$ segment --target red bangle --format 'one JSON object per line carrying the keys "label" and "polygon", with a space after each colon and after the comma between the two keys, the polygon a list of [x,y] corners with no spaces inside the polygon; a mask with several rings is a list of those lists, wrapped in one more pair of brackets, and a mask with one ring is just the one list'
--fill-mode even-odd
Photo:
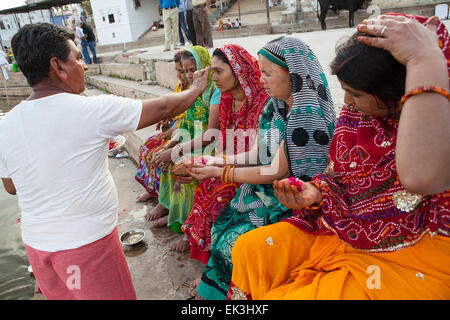
{"label": "red bangle", "polygon": [[444,88],[437,86],[423,86],[421,87],[417,87],[412,89],[406,93],[405,94],[401,99],[401,105],[403,105],[406,101],[406,100],[412,96],[423,93],[430,92],[441,94],[449,100],[450,100],[450,94],[448,90]]}

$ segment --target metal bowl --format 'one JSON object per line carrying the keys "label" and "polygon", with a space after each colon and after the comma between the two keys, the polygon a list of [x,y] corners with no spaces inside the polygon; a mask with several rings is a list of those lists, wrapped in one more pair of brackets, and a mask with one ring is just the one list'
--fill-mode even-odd
{"label": "metal bowl", "polygon": [[115,148],[109,149],[109,152],[113,152],[117,150],[123,146],[126,141],[125,137],[121,135],[119,135],[111,139],[112,140],[116,143],[118,143],[118,144]]}
{"label": "metal bowl", "polygon": [[143,239],[145,235],[145,234],[144,230],[140,229],[131,229],[121,234],[120,238],[120,242],[124,245],[134,245],[140,243]]}

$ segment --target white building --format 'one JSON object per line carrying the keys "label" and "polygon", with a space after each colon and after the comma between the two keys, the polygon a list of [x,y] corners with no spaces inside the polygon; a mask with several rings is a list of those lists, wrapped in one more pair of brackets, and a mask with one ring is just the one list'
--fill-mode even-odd
{"label": "white building", "polygon": [[151,28],[153,22],[161,20],[158,7],[158,0],[91,0],[91,4],[99,45],[113,44],[131,42],[136,40],[148,30]]}
{"label": "white building", "polygon": [[51,22],[51,15],[50,10],[39,10],[26,13],[21,13],[0,15],[0,35],[3,45],[10,46],[10,41],[15,33],[18,31],[21,26],[31,23],[46,22]]}
{"label": "white building", "polygon": [[[27,24],[43,22],[52,23],[62,26],[64,25],[70,27],[75,25],[75,22],[80,20],[80,14],[83,9],[79,4],[69,4],[71,5],[64,6],[66,10],[46,9],[41,9],[28,12],[18,13],[0,14],[0,39],[3,45],[10,46],[10,42],[15,33],[19,30],[19,28]],[[28,4],[32,4],[42,2],[42,0],[28,0]]]}

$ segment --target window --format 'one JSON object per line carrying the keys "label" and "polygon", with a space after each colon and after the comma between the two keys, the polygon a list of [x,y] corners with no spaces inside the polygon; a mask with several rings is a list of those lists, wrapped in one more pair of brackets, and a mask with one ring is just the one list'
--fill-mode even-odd
{"label": "window", "polygon": [[6,29],[4,24],[3,21],[0,20],[0,29],[4,30],[5,29]]}
{"label": "window", "polygon": [[105,16],[103,16],[102,19],[102,21],[106,21]]}
{"label": "window", "polygon": [[136,9],[141,6],[140,0],[134,0],[134,8]]}
{"label": "window", "polygon": [[115,14],[110,14],[108,15],[109,23],[114,23],[115,22],[114,15]]}

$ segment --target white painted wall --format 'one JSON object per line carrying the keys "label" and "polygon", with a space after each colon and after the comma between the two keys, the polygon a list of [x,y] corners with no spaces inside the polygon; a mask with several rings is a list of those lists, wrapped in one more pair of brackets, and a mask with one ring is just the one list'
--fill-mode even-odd
{"label": "white painted wall", "polygon": [[[113,44],[130,42],[136,40],[150,28],[153,22],[160,20],[158,9],[158,4],[157,0],[140,0],[141,6],[136,8],[134,0],[91,0],[91,4],[98,37],[99,45]],[[114,16],[114,22],[110,22],[110,15]]]}
{"label": "white painted wall", "polygon": [[153,22],[161,20],[163,18],[159,15],[158,4],[158,0],[140,0],[141,6],[135,9],[134,6],[134,0],[126,0],[129,15],[130,19],[131,30],[133,41],[138,39],[142,35],[151,27]]}
{"label": "white painted wall", "polygon": [[13,14],[0,15],[0,19],[3,23],[5,29],[0,29],[0,36],[4,45],[10,46],[10,41],[14,35],[19,29],[19,25],[23,26],[30,23],[46,22],[50,22],[51,15],[49,10],[37,10],[29,13],[25,13]]}

